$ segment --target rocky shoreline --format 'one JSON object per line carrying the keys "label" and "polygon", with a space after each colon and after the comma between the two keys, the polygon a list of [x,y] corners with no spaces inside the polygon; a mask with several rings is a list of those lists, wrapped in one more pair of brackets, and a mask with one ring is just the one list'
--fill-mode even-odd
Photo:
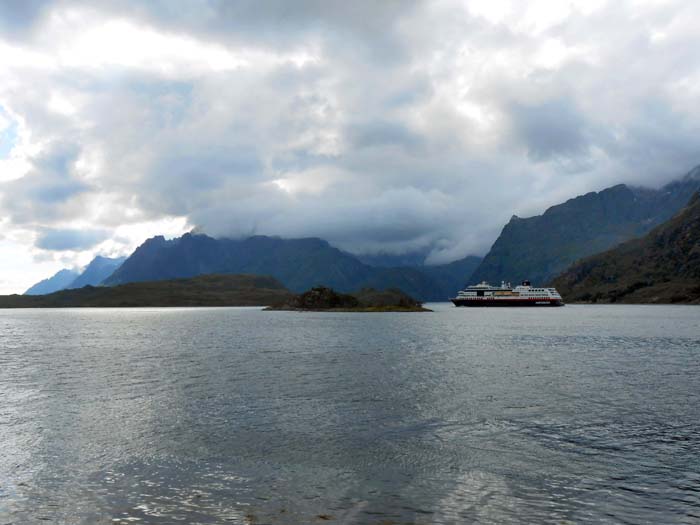
{"label": "rocky shoreline", "polygon": [[330,288],[319,286],[311,289],[299,295],[295,295],[288,300],[268,307],[264,310],[271,311],[296,311],[319,312],[429,312],[432,310],[424,308],[422,304],[398,289],[376,290],[371,288],[348,294],[339,293]]}

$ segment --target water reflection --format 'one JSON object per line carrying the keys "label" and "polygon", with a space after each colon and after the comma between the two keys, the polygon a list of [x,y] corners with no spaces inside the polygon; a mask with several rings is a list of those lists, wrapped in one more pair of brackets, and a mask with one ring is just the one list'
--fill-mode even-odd
{"label": "water reflection", "polygon": [[477,312],[437,305],[435,314],[301,314],[240,309],[0,311],[0,440],[0,522],[115,523],[322,523],[550,523],[618,521],[691,522],[698,517],[700,476],[700,370],[697,310],[691,307],[570,307],[548,311]]}

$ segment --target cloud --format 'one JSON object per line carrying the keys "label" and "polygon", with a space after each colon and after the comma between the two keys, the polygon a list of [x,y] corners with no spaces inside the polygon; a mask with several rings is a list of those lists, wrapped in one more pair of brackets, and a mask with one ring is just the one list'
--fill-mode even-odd
{"label": "cloud", "polygon": [[[217,236],[251,235],[320,236],[351,252],[403,253],[426,250],[435,263],[486,250],[510,215],[535,213],[574,195],[622,182],[659,185],[700,163],[697,141],[700,119],[700,37],[692,23],[700,14],[696,4],[671,0],[662,3],[610,2],[458,2],[226,2],[222,1],[156,2],[62,0],[46,4],[3,3],[6,22],[0,28],[0,50],[7,58],[0,67],[0,103],[15,125],[17,140],[10,153],[18,166],[27,166],[25,176],[0,184],[0,216],[7,228],[33,232],[38,249],[95,250],[98,242],[111,242],[112,249],[129,249],[163,224],[172,224],[172,233],[189,226]],[[79,239],[59,233],[86,229],[100,235]],[[115,231],[113,240],[100,236]]]}
{"label": "cloud", "polygon": [[585,118],[576,109],[572,100],[564,99],[560,100],[549,100],[533,106],[515,104],[509,109],[514,128],[515,135],[524,141],[531,159],[537,162],[562,157],[576,157],[587,154],[590,142],[587,131]]}
{"label": "cloud", "polygon": [[4,0],[0,5],[0,31],[6,35],[13,36],[19,36],[33,27],[49,2],[46,0]]}
{"label": "cloud", "polygon": [[35,243],[37,247],[43,250],[56,251],[82,251],[93,247],[110,237],[110,231],[102,230],[45,229],[41,230]]}
{"label": "cloud", "polygon": [[22,177],[3,184],[0,199],[1,209],[10,216],[15,225],[23,225],[65,219],[72,216],[80,216],[82,211],[75,199],[89,190],[90,186],[75,173],[75,163],[79,154],[79,148],[73,144],[53,143],[33,159],[31,171]]}
{"label": "cloud", "polygon": [[367,148],[373,148],[391,146],[408,149],[420,148],[423,143],[421,137],[400,123],[388,121],[372,120],[368,122],[350,124],[345,131],[348,141],[353,147],[358,149]]}

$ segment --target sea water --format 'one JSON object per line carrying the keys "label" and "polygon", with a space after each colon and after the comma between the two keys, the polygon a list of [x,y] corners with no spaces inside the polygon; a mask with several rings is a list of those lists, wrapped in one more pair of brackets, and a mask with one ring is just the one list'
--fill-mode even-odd
{"label": "sea water", "polygon": [[0,310],[0,524],[237,523],[366,523],[370,524],[527,523],[700,523],[700,308],[689,306],[572,306],[536,309],[460,309],[435,303],[433,313],[321,313],[265,312],[257,308]]}

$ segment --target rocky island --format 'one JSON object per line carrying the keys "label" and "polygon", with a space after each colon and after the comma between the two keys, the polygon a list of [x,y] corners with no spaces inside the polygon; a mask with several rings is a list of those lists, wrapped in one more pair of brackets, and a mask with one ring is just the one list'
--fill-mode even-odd
{"label": "rocky island", "polygon": [[346,294],[339,293],[328,287],[319,286],[311,289],[299,295],[295,295],[285,301],[266,308],[266,310],[287,311],[319,311],[342,312],[427,312],[432,310],[424,308],[422,304],[398,289],[377,290],[372,288],[365,288],[357,292]]}

